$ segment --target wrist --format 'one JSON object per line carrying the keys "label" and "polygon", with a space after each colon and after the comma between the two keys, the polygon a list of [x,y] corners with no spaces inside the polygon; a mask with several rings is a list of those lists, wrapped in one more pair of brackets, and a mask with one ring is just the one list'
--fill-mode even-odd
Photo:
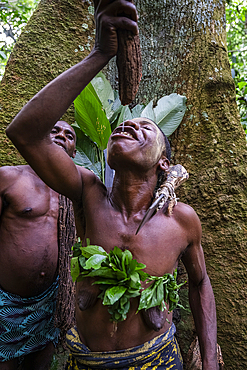
{"label": "wrist", "polygon": [[101,51],[100,49],[95,46],[94,46],[91,52],[88,57],[92,57],[93,58],[102,65],[102,66],[101,70],[105,65],[107,65],[110,60],[111,60],[114,55],[110,55]]}

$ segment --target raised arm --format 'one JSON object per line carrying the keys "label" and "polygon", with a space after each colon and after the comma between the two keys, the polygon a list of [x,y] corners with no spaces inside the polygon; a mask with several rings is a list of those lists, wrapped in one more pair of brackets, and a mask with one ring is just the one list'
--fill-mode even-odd
{"label": "raised arm", "polygon": [[214,296],[210,281],[206,271],[204,255],[201,245],[201,225],[198,217],[192,208],[188,207],[187,216],[187,229],[189,238],[191,238],[190,243],[182,257],[182,260],[187,270],[189,281],[189,300],[192,312],[199,341],[202,358],[203,370],[218,370],[217,355],[217,333],[216,310]]}
{"label": "raised arm", "polygon": [[[55,144],[50,140],[50,132],[54,125],[66,111],[76,97],[99,71],[100,71],[117,52],[117,36],[116,32],[117,28],[122,28],[130,30],[136,34],[137,32],[137,15],[134,5],[128,1],[124,0],[95,0],[96,39],[94,48],[87,58],[63,73],[47,85],[27,103],[7,128],[6,133],[23,156],[40,177],[51,187],[58,192],[62,193],[71,198],[79,196],[83,185],[83,176],[89,175],[88,171],[78,170],[71,159]],[[127,16],[118,16],[126,13]]]}

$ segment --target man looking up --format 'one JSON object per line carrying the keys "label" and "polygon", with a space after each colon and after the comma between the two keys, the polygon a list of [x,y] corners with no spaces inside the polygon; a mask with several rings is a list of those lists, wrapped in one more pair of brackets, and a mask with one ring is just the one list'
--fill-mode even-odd
{"label": "man looking up", "polygon": [[[48,369],[59,333],[58,329],[54,325],[54,318],[56,306],[56,298],[58,290],[58,227],[59,205],[59,194],[47,186],[37,175],[29,165],[22,165],[18,166],[8,166],[0,168],[0,370],[17,370],[18,364],[23,359],[22,368],[26,370],[39,370]],[[50,139],[65,156],[75,157],[75,132],[65,121],[58,121],[51,130]]]}
{"label": "man looking up", "polygon": [[[216,355],[216,318],[214,298],[210,282],[206,271],[204,257],[201,245],[201,227],[198,217],[192,208],[182,203],[176,205],[171,216],[167,215],[162,209],[144,225],[136,236],[136,231],[152,200],[159,173],[168,170],[167,150],[163,135],[154,123],[148,119],[138,118],[124,122],[124,129],[121,125],[113,131],[108,144],[108,163],[115,171],[113,186],[110,192],[92,172],[77,166],[50,140],[49,131],[57,120],[67,109],[76,97],[117,52],[117,28],[123,28],[138,33],[136,8],[131,2],[124,0],[96,0],[95,5],[96,37],[94,48],[88,57],[65,72],[42,89],[21,111],[7,129],[7,134],[31,166],[48,185],[56,191],[65,195],[72,200],[76,219],[77,232],[85,244],[88,237],[91,244],[103,247],[108,253],[116,246],[123,250],[128,249],[137,261],[146,265],[145,271],[151,275],[162,276],[166,273],[173,273],[181,257],[188,273],[190,302],[200,343],[203,365],[203,370],[214,370],[218,369]],[[76,315],[77,331],[73,331],[72,346],[73,355],[68,362],[68,369],[112,368],[127,369],[131,368],[182,369],[182,361],[174,336],[175,327],[172,323],[172,314],[166,311],[161,327],[157,328],[151,314],[136,313],[138,305],[138,298],[131,299],[127,320],[118,323],[117,329],[111,321],[107,308],[98,297],[97,286],[91,284],[91,279],[87,278],[77,284],[76,303]]]}

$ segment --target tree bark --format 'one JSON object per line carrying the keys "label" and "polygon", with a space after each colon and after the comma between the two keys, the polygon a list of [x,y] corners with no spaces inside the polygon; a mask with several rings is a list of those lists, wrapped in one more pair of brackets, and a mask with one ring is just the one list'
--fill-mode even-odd
{"label": "tree bark", "polygon": [[[18,40],[15,46],[7,65],[3,79],[1,83],[0,94],[0,166],[23,164],[24,161],[15,148],[6,137],[5,133],[5,129],[25,103],[44,86],[62,72],[68,68],[86,57],[94,44],[94,26],[92,2],[83,0],[41,0],[38,6]],[[70,123],[74,123],[74,118],[73,107],[64,118]]]}
{"label": "tree bark", "polygon": [[[183,121],[171,139],[174,164],[182,163],[190,174],[190,178],[179,191],[180,200],[192,206],[200,217],[203,229],[203,245],[208,273],[215,293],[218,321],[218,342],[221,347],[226,370],[247,369],[247,316],[246,303],[247,293],[246,278],[247,256],[245,248],[247,238],[246,175],[246,159],[247,155],[245,135],[241,126],[235,100],[235,87],[231,76],[226,47],[224,5],[222,1],[208,0],[178,1],[158,0],[154,1],[137,0],[143,65],[143,75],[136,101],[144,103],[173,92],[186,95],[188,108]],[[92,3],[79,0],[43,0],[19,40],[8,64],[0,94],[1,142],[0,147],[1,165],[21,163],[13,147],[6,139],[4,129],[26,101],[51,79],[87,54],[86,46],[90,49],[93,25],[92,17],[87,8]],[[191,315],[181,310],[181,319],[178,325],[178,336],[184,359],[194,336],[193,321]],[[115,61],[111,61],[106,72],[113,86],[117,86],[117,70]],[[186,306],[187,289],[183,289],[180,295],[182,303]],[[68,122],[73,122],[73,113],[67,117]],[[83,46],[85,51],[74,52],[80,49],[79,45]]]}
{"label": "tree bark", "polygon": [[[138,9],[143,68],[143,74],[136,101],[141,104],[173,92],[186,95],[188,108],[182,123],[171,139],[174,164],[181,163],[188,171],[191,176],[178,192],[180,200],[192,206],[199,215],[203,230],[203,245],[208,273],[212,284],[216,300],[218,324],[218,342],[221,347],[226,368],[234,370],[247,368],[247,323],[246,299],[247,295],[246,276],[247,259],[246,248],[247,235],[246,172],[246,139],[240,121],[235,100],[235,87],[231,74],[227,51],[225,27],[225,10],[223,2],[212,0],[175,1],[161,0],[152,1],[138,0],[136,4]],[[195,334],[191,315],[181,310],[181,319],[178,325],[178,336],[184,359]],[[113,86],[117,86],[117,73],[114,61],[109,64],[106,73]],[[187,291],[183,290],[180,295],[182,303],[187,307]]]}

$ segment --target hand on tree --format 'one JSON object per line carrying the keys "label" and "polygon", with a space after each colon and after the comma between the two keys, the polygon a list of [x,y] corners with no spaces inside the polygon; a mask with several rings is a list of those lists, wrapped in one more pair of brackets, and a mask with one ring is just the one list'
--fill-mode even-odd
{"label": "hand on tree", "polygon": [[96,31],[95,44],[94,49],[109,57],[109,59],[116,55],[118,49],[117,32],[116,32],[118,28],[127,30],[132,31],[134,35],[138,34],[137,17],[137,12],[135,6],[131,1],[121,0],[94,0],[95,14]]}

